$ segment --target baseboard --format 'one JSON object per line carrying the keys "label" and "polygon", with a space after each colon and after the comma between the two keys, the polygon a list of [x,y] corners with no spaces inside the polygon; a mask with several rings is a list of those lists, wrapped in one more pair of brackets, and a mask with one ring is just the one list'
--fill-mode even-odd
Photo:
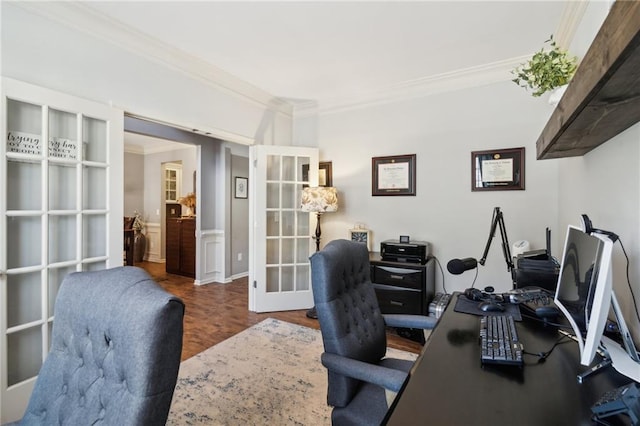
{"label": "baseboard", "polygon": [[244,272],[232,275],[230,278],[232,281],[238,279],[246,277],[248,277],[248,271],[246,272]]}

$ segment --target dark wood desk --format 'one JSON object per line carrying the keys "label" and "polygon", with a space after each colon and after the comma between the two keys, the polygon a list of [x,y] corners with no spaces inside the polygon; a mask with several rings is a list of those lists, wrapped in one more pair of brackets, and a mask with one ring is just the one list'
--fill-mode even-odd
{"label": "dark wood desk", "polygon": [[[537,363],[538,357],[526,355],[524,368],[497,366],[480,366],[479,317],[453,311],[459,295],[455,294],[426,344],[403,388],[388,412],[385,425],[511,425],[592,425],[590,406],[607,391],[631,381],[610,367],[589,377],[580,385],[575,377],[587,368],[579,364],[578,345],[574,340],[558,345],[543,363]],[[517,323],[518,334],[527,352],[536,353],[549,351],[560,336],[554,327],[546,327],[535,321],[526,319]],[[629,416],[620,415],[605,419],[612,424],[629,424]]]}

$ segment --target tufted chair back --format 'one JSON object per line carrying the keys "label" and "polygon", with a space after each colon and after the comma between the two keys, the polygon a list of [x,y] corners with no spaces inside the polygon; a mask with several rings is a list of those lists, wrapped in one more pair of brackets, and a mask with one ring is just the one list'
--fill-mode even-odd
{"label": "tufted chair back", "polygon": [[179,368],[182,344],[184,305],[181,300],[164,291],[141,269],[133,267],[120,267],[101,271],[72,273],[63,280],[56,301],[50,351],[41,369],[21,425],[164,425],[167,418]]}
{"label": "tufted chair back", "polygon": [[[325,352],[331,353],[366,362],[377,364],[386,355],[386,340],[385,325],[370,278],[369,254],[366,245],[346,240],[334,240],[327,244],[322,251],[314,253],[311,257],[313,295],[321,330]],[[344,407],[350,402],[360,385],[360,381],[330,371],[328,378],[328,404],[335,407]]]}

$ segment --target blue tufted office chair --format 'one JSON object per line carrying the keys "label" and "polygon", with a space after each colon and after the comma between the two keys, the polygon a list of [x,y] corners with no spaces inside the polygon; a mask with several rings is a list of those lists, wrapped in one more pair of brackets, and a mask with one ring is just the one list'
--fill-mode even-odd
{"label": "blue tufted office chair", "polygon": [[20,424],[25,425],[164,425],[167,418],[180,364],[182,344],[184,305],[181,300],[163,290],[142,269],[126,266],[101,271],[72,273],[64,279],[56,299],[51,348],[38,376],[27,408]]}
{"label": "blue tufted office chair", "polygon": [[382,315],[370,279],[369,254],[366,245],[346,240],[335,240],[311,256],[312,288],[325,351],[321,357],[322,364],[328,369],[328,385],[327,400],[329,405],[334,407],[332,411],[332,425],[379,425],[387,412],[385,389],[394,392],[399,391],[412,365],[412,361],[386,358],[386,326],[431,329],[435,326],[437,320],[426,316],[410,315]]}

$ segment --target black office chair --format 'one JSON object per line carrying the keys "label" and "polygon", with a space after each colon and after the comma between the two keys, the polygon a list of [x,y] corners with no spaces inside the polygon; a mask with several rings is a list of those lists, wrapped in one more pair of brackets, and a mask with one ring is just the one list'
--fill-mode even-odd
{"label": "black office chair", "polygon": [[410,315],[381,315],[374,289],[370,280],[369,254],[366,245],[346,240],[335,240],[326,245],[324,249],[311,256],[313,294],[325,350],[321,357],[322,364],[328,369],[328,404],[334,407],[332,413],[332,425],[377,425],[381,423],[388,409],[385,391],[398,392],[413,365],[412,361],[386,358],[386,326],[431,329],[435,326],[437,320],[426,316]]}

